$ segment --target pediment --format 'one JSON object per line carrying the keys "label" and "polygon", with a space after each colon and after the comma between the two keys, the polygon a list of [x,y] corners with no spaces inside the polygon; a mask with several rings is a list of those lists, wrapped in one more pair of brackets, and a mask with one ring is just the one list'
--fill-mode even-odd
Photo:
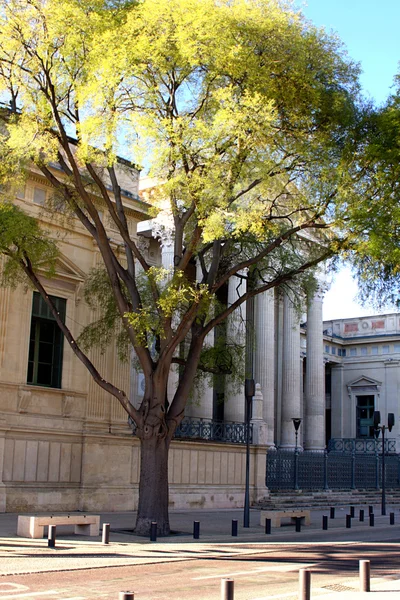
{"label": "pediment", "polygon": [[348,388],[357,388],[372,387],[377,388],[381,386],[382,384],[383,383],[379,381],[367,376],[364,375],[346,384]]}
{"label": "pediment", "polygon": [[55,269],[56,277],[61,279],[73,281],[79,283],[83,282],[85,278],[85,273],[72,261],[64,255],[60,254],[57,259]]}

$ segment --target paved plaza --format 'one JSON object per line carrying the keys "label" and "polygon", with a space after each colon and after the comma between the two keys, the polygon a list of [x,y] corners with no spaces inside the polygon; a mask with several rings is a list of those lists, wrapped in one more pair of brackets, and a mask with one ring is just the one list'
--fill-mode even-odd
{"label": "paved plaza", "polygon": [[[358,559],[371,559],[371,589],[374,600],[389,599],[400,593],[400,564],[398,556],[398,545],[400,541],[400,507],[387,507],[387,516],[380,516],[380,507],[374,506],[375,526],[369,526],[368,507],[363,507],[366,521],[359,523],[359,507],[355,507],[355,516],[351,529],[346,528],[346,516],[349,506],[335,508],[335,519],[329,519],[329,531],[322,531],[322,517],[329,514],[329,510],[312,510],[312,524],[298,532],[288,523],[273,529],[271,535],[266,535],[260,524],[260,512],[251,510],[250,529],[242,528],[243,511],[229,510],[171,512],[171,525],[174,535],[153,542],[133,535],[134,513],[110,513],[101,515],[101,523],[111,523],[110,545],[103,545],[100,537],[75,536],[67,527],[57,527],[56,549],[48,548],[46,539],[29,539],[16,536],[17,514],[0,514],[0,600],[23,598],[70,600],[72,595],[59,592],[53,581],[64,581],[73,574],[76,587],[81,580],[80,596],[74,595],[74,600],[94,597],[88,589],[87,582],[106,570],[109,579],[117,573],[121,573],[121,584],[126,581],[127,573],[132,573],[132,584],[138,591],[134,599],[151,598],[139,576],[144,573],[152,574],[146,586],[158,588],[158,577],[168,577],[172,567],[175,573],[181,573],[180,577],[193,579],[194,588],[209,579],[209,595],[192,596],[201,598],[219,598],[219,580],[223,577],[232,577],[235,581],[235,599],[260,600],[271,598],[289,600],[297,598],[297,578],[299,568],[309,568],[312,572],[312,598],[328,598],[332,600],[365,598],[366,594],[358,592]],[[262,595],[244,591],[247,577],[260,580],[268,574],[268,582],[279,574],[274,591],[269,590]],[[193,540],[193,520],[200,520],[200,540]],[[238,537],[231,537],[231,519],[239,519]],[[118,594],[104,592],[96,597],[117,598]],[[185,596],[174,596],[178,600],[185,600],[192,595],[189,589]],[[389,512],[395,512],[395,525],[389,523]],[[171,597],[155,593],[154,598]],[[52,583],[48,589],[43,588],[44,582]]]}

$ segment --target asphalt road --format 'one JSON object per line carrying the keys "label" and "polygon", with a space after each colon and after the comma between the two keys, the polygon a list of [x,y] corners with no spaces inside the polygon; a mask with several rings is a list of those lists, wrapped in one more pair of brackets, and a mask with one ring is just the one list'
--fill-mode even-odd
{"label": "asphalt road", "polygon": [[0,600],[20,599],[49,600],[91,600],[98,599],[117,600],[121,591],[135,591],[135,600],[220,600],[220,578],[229,577],[235,579],[235,600],[298,600],[298,569],[305,567],[312,569],[312,598],[336,598],[339,592],[358,591],[358,559],[370,559],[373,581],[387,579],[389,588],[391,579],[398,579],[400,569],[399,536],[393,535],[393,540],[369,543],[355,542],[268,544],[214,544],[206,552],[193,546],[193,557],[188,556],[188,550],[182,551],[182,559],[177,561],[180,550],[174,546],[170,550],[172,562],[165,562],[165,551],[154,546],[151,551],[156,555],[158,551],[164,561],[147,564],[98,568],[7,576],[0,577]]}

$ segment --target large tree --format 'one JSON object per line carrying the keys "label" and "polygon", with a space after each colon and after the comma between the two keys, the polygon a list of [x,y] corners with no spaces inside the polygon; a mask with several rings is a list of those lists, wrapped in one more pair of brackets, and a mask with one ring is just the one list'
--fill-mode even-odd
{"label": "large tree", "polygon": [[400,76],[395,77],[396,89],[383,106],[376,110],[370,108],[361,121],[358,131],[359,141],[348,176],[349,182],[354,181],[354,174],[358,173],[357,185],[343,203],[343,224],[349,234],[348,259],[352,264],[359,283],[359,295],[361,302],[372,304],[377,308],[400,307],[400,301]]}
{"label": "large tree", "polygon": [[[146,534],[151,520],[157,520],[160,535],[169,533],[167,460],[169,446],[184,411],[198,368],[215,370],[208,352],[202,354],[204,339],[214,328],[254,295],[287,284],[301,286],[303,276],[339,249],[342,240],[335,230],[335,201],[340,198],[343,174],[347,172],[349,134],[357,116],[358,72],[337,40],[314,28],[301,14],[277,0],[146,0],[136,3],[111,3],[99,0],[0,0],[0,85],[6,106],[1,144],[1,175],[5,185],[34,164],[94,238],[104,263],[103,271],[90,274],[88,285],[93,303],[99,299],[112,327],[120,322],[145,376],[145,391],[141,407],[133,408],[125,392],[102,378],[79,343],[60,319],[36,271],[53,252],[44,233],[24,222],[21,210],[4,202],[0,212],[0,251],[7,255],[9,271],[16,265],[42,294],[72,348],[99,385],[115,396],[133,420],[142,446],[137,531]],[[175,263],[168,272],[149,265],[129,229],[116,168],[118,152],[145,165],[158,183],[152,192],[153,216],[163,217],[172,234]],[[100,197],[119,233],[125,257],[114,251],[94,198]],[[218,301],[220,291],[232,277],[238,281],[236,302],[228,306]],[[173,362],[180,362],[180,378],[173,397],[167,398],[168,379]],[[95,324],[82,335],[85,342],[100,341],[102,329]],[[196,261],[200,275],[196,280],[188,274]],[[50,167],[55,161],[61,166],[58,172]],[[176,355],[183,342],[186,350]]]}

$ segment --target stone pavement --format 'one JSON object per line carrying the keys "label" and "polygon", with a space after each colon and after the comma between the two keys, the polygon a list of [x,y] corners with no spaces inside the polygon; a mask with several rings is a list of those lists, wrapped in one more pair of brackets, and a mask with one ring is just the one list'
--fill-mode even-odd
{"label": "stone pavement", "polygon": [[[281,544],[327,544],[330,548],[336,544],[372,543],[377,546],[381,543],[391,543],[396,547],[400,540],[400,512],[398,507],[387,507],[387,516],[380,516],[380,507],[375,506],[375,527],[369,527],[368,507],[364,507],[366,520],[362,523],[358,522],[359,508],[357,506],[351,529],[347,529],[345,516],[350,511],[348,506],[336,507],[336,519],[329,519],[329,531],[322,531],[322,515],[329,515],[329,510],[312,510],[312,524],[308,527],[303,527],[301,532],[295,532],[293,525],[284,525],[280,528],[274,528],[271,535],[266,535],[260,524],[260,511],[251,509],[250,528],[242,528],[243,510],[170,511],[171,528],[175,533],[168,538],[160,538],[154,543],[133,534],[134,512],[101,514],[101,523],[111,523],[110,545],[101,545],[101,538],[73,535],[72,528],[58,527],[56,549],[47,548],[47,539],[33,540],[16,536],[17,514],[0,514],[0,582],[3,576],[34,573],[97,568],[111,566],[137,565],[192,560],[197,558],[245,555],[255,555]],[[389,600],[400,594],[400,578],[374,578],[371,562],[371,586],[374,600]],[[368,597],[368,593],[359,593],[354,586],[355,582],[354,576],[351,585],[353,592],[341,584],[343,591],[318,592],[318,598],[326,596],[333,600],[355,600]],[[200,540],[194,540],[192,535],[194,519],[200,521]],[[238,519],[239,529],[237,538],[231,536],[231,519]],[[389,512],[395,512],[396,525],[389,525]]]}

